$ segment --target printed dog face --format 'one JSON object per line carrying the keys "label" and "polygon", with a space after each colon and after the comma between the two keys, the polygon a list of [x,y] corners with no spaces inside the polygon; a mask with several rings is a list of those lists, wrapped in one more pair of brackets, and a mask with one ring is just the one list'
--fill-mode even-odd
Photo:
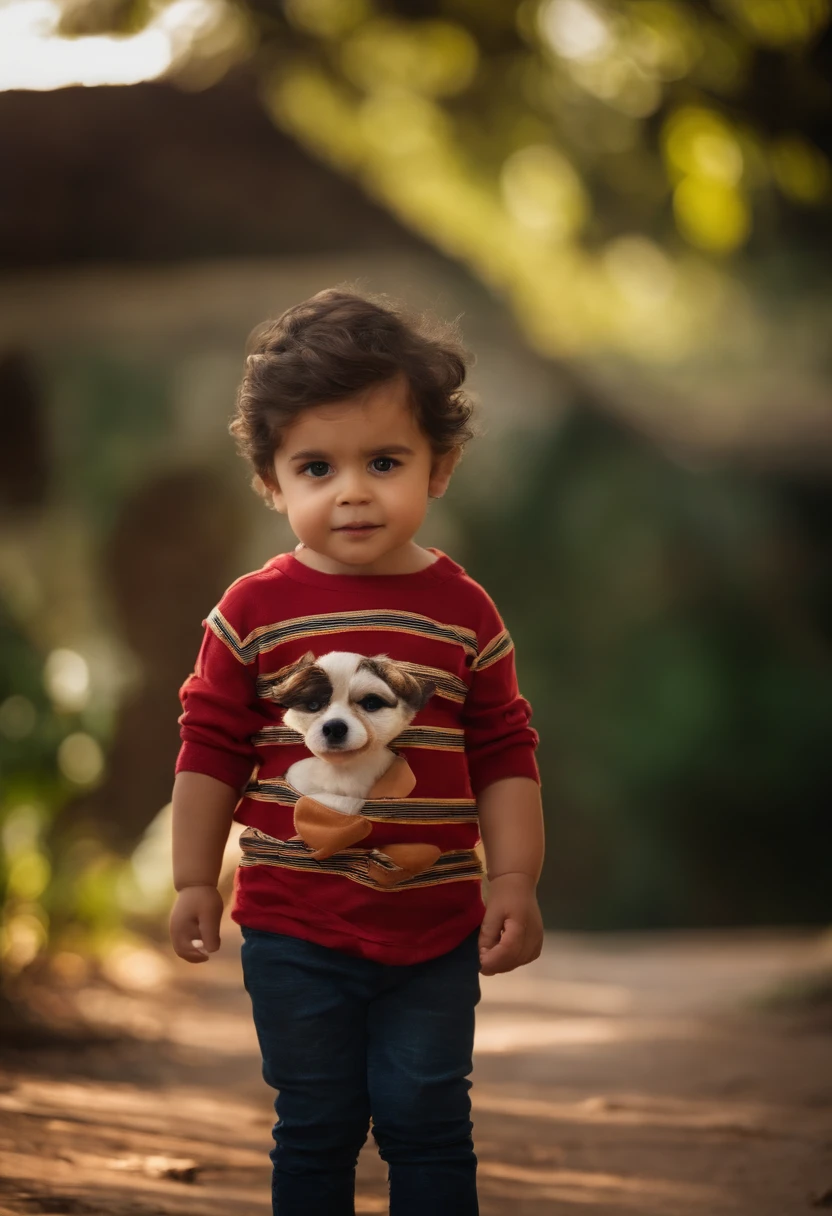
{"label": "printed dog face", "polygon": [[332,760],[341,755],[354,756],[375,746],[383,747],[403,730],[434,693],[436,686],[433,682],[415,676],[384,654],[368,657],[352,652],[330,652],[318,658],[309,651],[287,671],[272,692],[273,699],[286,708],[283,722],[302,734],[307,748],[320,758]]}

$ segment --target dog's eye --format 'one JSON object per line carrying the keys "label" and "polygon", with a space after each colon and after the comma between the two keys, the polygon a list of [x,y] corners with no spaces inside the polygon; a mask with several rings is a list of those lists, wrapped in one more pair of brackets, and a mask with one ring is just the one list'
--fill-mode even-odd
{"label": "dog's eye", "polygon": [[308,712],[317,712],[321,707],[322,702],[313,700],[306,703],[306,708]]}
{"label": "dog's eye", "polygon": [[377,695],[371,694],[364,697],[360,703],[365,710],[372,712],[388,707],[384,701]]}

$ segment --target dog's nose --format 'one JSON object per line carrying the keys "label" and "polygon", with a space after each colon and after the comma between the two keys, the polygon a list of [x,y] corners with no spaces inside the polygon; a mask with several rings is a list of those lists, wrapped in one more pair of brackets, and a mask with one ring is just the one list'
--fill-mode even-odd
{"label": "dog's nose", "polygon": [[346,735],[348,731],[348,724],[342,720],[334,719],[322,725],[322,734],[332,742],[340,742]]}

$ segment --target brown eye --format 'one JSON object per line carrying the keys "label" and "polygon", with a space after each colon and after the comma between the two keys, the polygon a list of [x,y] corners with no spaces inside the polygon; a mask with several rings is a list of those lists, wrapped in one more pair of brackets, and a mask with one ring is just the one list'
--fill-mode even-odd
{"label": "brown eye", "polygon": [[364,709],[370,712],[374,712],[383,708],[388,707],[384,701],[377,695],[370,694],[362,699],[360,703]]}

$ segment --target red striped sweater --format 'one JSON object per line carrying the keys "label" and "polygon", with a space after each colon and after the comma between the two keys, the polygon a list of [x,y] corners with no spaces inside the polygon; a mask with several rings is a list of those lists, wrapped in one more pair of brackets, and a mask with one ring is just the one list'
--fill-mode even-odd
{"label": "red striped sweater", "polygon": [[[482,922],[481,866],[474,848],[479,839],[476,798],[490,783],[510,775],[540,780],[535,754],[539,734],[530,726],[531,707],[518,690],[512,641],[489,594],[445,553],[431,548],[437,559],[425,569],[404,575],[334,575],[313,570],[286,552],[234,582],[208,617],[195,669],[180,689],[182,745],[175,770],[206,773],[241,792],[234,818],[246,827],[241,837],[242,857],[236,875],[232,918],[241,924],[299,937],[375,961],[400,965],[423,961],[453,949]],[[292,763],[310,755],[300,735],[282,724],[283,709],[269,697],[282,672],[310,649],[318,656],[335,649],[369,655],[383,653],[436,682],[436,693],[390,746],[405,757],[417,780],[408,798],[364,803],[373,830],[359,844],[325,861],[314,861],[303,841],[294,841],[293,806],[300,794],[282,778]],[[430,869],[389,889],[379,886],[371,877],[366,864],[371,851],[406,842],[434,843],[443,853]]]}

